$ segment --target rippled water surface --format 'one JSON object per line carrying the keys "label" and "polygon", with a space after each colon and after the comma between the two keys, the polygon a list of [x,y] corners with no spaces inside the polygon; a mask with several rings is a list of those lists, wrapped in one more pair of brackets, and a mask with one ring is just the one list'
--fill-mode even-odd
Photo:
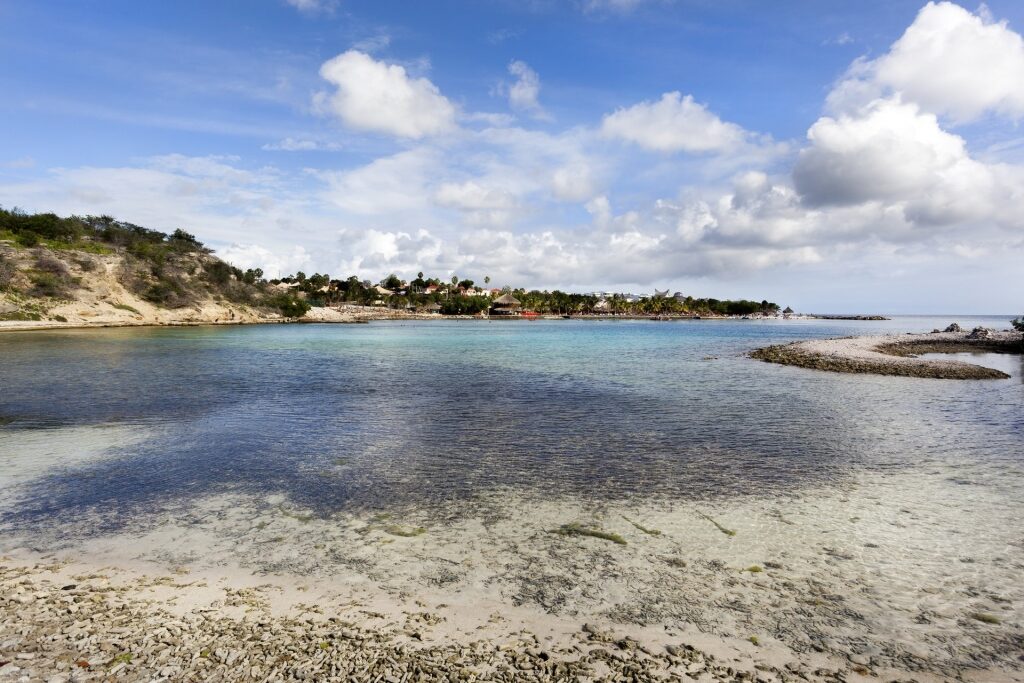
{"label": "rippled water surface", "polygon": [[[21,501],[2,515],[8,524],[30,525],[89,512],[100,515],[106,528],[117,527],[127,516],[218,493],[281,493],[322,515],[341,510],[457,500],[505,487],[610,500],[661,497],[702,499],[779,491],[836,482],[863,472],[901,471],[931,464],[977,464],[989,472],[1020,468],[1024,452],[1024,386],[1020,355],[987,359],[1013,375],[1013,379],[981,383],[831,374],[765,364],[744,357],[751,348],[795,339],[889,331],[925,331],[948,324],[951,319],[903,318],[884,322],[792,321],[686,321],[399,322],[370,324],[85,330],[0,334],[0,484],[5,498]],[[1006,326],[1005,319],[960,319],[960,325]]]}

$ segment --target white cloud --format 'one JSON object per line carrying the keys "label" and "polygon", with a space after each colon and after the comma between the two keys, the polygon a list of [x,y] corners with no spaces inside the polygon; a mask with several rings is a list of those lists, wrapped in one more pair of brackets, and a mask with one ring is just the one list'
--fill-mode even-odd
{"label": "white cloud", "polygon": [[678,92],[665,93],[658,102],[643,102],[628,108],[624,108],[604,117],[601,130],[607,136],[633,142],[648,150],[663,152],[722,152],[736,149],[746,141],[747,134],[739,125],[724,122],[689,95],[683,96]]}
{"label": "white cloud", "polygon": [[586,163],[579,162],[556,169],[552,175],[551,183],[553,195],[559,200],[569,202],[580,202],[595,196],[595,183],[591,169]]}
{"label": "white cloud", "polygon": [[514,109],[526,111],[536,118],[545,119],[550,118],[539,102],[539,93],[541,88],[539,75],[523,61],[513,60],[508,67],[509,73],[518,79],[507,88],[509,105]]}
{"label": "white cloud", "polygon": [[409,232],[372,229],[346,229],[339,232],[340,262],[332,266],[335,272],[368,276],[375,279],[391,273],[411,273],[430,266],[438,269],[442,259],[440,241],[424,229]]}
{"label": "white cloud", "polygon": [[287,4],[295,8],[304,13],[313,14],[324,12],[333,12],[338,4],[338,0],[286,0]]}
{"label": "white cloud", "polygon": [[242,269],[259,268],[264,271],[264,276],[268,279],[284,277],[302,270],[314,271],[314,264],[311,256],[303,246],[295,246],[290,249],[269,249],[256,244],[245,244],[233,243],[226,247],[216,251],[217,255],[227,262]]}
{"label": "white cloud", "polygon": [[858,60],[830,96],[829,103],[833,110],[839,112],[855,109],[878,97],[893,93],[901,95],[904,101],[916,103],[925,111],[948,116],[957,122],[966,122],[993,113],[1016,119],[1024,115],[1024,39],[1004,22],[993,22],[985,10],[974,14],[957,5],[947,2],[929,2],[920,11],[912,24],[884,55],[874,60]]}
{"label": "white cloud", "polygon": [[395,215],[424,208],[428,205],[428,183],[441,160],[433,150],[426,148],[417,148],[390,156],[377,159],[366,165],[351,170],[321,174],[328,186],[325,198],[338,207],[350,213],[366,216],[382,215]]}
{"label": "white cloud", "polygon": [[339,143],[326,143],[313,140],[287,137],[277,142],[264,144],[261,148],[266,151],[336,151],[343,148]]}
{"label": "white cloud", "polygon": [[502,187],[485,185],[475,180],[459,183],[442,183],[435,193],[435,201],[439,206],[453,208],[463,212],[468,223],[475,226],[483,225],[502,226],[514,218],[519,208],[519,203],[516,196]]}
{"label": "white cloud", "polygon": [[437,203],[444,206],[470,210],[501,209],[512,209],[516,204],[515,198],[507,191],[497,188],[486,187],[475,181],[468,181],[464,183],[444,183],[437,189],[436,196]]}
{"label": "white cloud", "polygon": [[922,113],[916,105],[894,99],[875,101],[856,115],[843,115],[837,118],[825,117],[817,121],[807,133],[811,146],[802,151],[794,170],[794,179],[799,190],[813,204],[851,204],[874,200],[891,201],[944,191],[956,194],[968,188],[943,186],[959,180],[967,181],[970,176],[985,176],[985,168],[969,158],[962,138],[942,130],[933,114]]}
{"label": "white cloud", "polygon": [[391,42],[391,35],[384,33],[380,33],[357,41],[352,45],[353,49],[366,53],[371,53],[378,52],[388,47]]}
{"label": "white cloud", "polygon": [[389,134],[399,137],[416,139],[449,132],[455,129],[456,108],[427,78],[411,78],[402,66],[378,61],[363,52],[350,50],[324,63],[320,70],[321,76],[338,88],[334,93],[322,93],[317,101],[317,105],[336,116],[346,125],[354,129]]}

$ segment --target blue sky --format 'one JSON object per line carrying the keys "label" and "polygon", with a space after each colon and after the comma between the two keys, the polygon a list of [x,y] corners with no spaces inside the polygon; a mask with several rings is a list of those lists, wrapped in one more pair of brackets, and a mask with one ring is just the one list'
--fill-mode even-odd
{"label": "blue sky", "polygon": [[1024,4],[1007,1],[968,6],[914,2],[794,2],[631,0],[368,2],[353,0],[249,0],[245,2],[10,2],[0,3],[0,205],[63,213],[106,213],[158,229],[187,228],[240,266],[262,265],[271,274],[305,270],[376,278],[421,270],[525,286],[644,291],[667,287],[696,295],[766,297],[805,310],[1009,312],[1023,305],[1024,210],[1024,136],[1018,126],[1024,111]]}

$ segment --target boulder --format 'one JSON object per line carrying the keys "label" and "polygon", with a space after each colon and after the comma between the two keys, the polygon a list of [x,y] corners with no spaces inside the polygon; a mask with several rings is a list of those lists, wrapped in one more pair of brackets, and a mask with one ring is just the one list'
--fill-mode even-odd
{"label": "boulder", "polygon": [[963,331],[959,324],[954,322],[947,327],[944,332],[948,333],[957,332],[961,332]]}
{"label": "boulder", "polygon": [[988,328],[980,327],[975,327],[967,337],[969,339],[988,339],[992,337],[992,332]]}

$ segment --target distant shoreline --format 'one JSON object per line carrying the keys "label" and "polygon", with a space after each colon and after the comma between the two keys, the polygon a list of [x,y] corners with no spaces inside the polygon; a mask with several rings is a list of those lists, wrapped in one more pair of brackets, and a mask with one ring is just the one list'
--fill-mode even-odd
{"label": "distant shoreline", "polygon": [[772,363],[833,372],[944,379],[1006,379],[1011,376],[998,370],[955,360],[930,360],[918,358],[920,354],[971,352],[1022,353],[1021,337],[1019,333],[990,331],[978,337],[966,332],[937,332],[929,334],[912,334],[852,337],[801,341],[788,344],[759,348],[749,354],[752,358]]}
{"label": "distant shoreline", "polygon": [[248,310],[198,311],[194,315],[171,320],[141,316],[112,315],[89,321],[64,322],[53,320],[0,321],[0,332],[119,328],[128,327],[181,327],[285,324],[363,324],[375,321],[426,321],[459,320],[520,321],[540,320],[641,321],[647,320],[665,322],[717,320],[781,321],[786,320],[834,320],[867,321],[890,320],[882,316],[848,315],[794,315],[790,317],[750,317],[734,315],[690,315],[582,314],[565,315],[547,314],[531,318],[520,316],[501,316],[479,317],[467,315],[446,315],[349,304],[333,307],[315,307],[300,318],[286,318],[278,316],[260,316]]}

